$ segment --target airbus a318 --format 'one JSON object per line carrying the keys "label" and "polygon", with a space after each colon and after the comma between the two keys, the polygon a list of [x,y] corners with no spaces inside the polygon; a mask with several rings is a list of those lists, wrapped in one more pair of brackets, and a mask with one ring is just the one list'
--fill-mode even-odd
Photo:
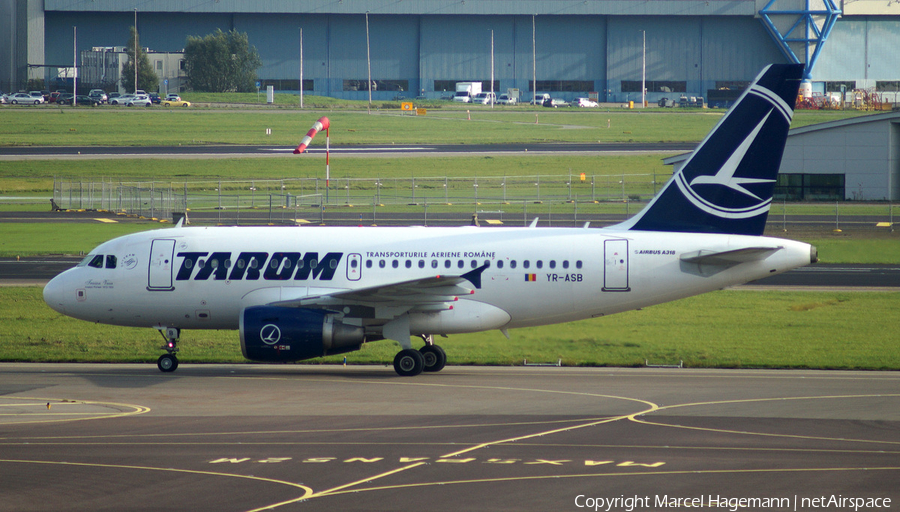
{"label": "airbus a318", "polygon": [[[165,337],[165,353],[157,360],[161,371],[174,371],[183,329],[237,329],[244,357],[257,361],[295,361],[358,350],[365,343],[388,338],[402,346],[393,361],[396,372],[406,377],[443,369],[447,355],[433,337],[498,329],[508,337],[508,330],[598,317],[679,299],[776,274],[817,261],[816,249],[806,243],[762,236],[803,70],[803,65],[771,65],[762,71],[734,105],[651,202],[635,216],[619,224],[603,228],[537,228],[421,227],[190,227],[181,226],[123,236],[99,245],[77,266],[53,278],[44,289],[45,302],[59,313],[92,322],[157,329]],[[424,348],[413,349],[411,337],[422,337]]]}

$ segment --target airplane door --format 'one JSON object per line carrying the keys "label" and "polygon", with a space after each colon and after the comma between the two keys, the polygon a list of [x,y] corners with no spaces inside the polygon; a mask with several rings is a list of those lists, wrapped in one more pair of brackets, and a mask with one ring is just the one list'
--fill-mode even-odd
{"label": "airplane door", "polygon": [[148,290],[173,290],[173,260],[175,244],[175,240],[169,239],[158,239],[152,241],[148,277]]}
{"label": "airplane door", "polygon": [[351,281],[357,281],[361,278],[362,266],[362,259],[360,254],[353,253],[348,256],[347,267],[347,279]]}
{"label": "airplane door", "polygon": [[605,260],[604,275],[604,282],[603,291],[630,291],[628,277],[628,240],[606,240],[604,243],[604,256]]}

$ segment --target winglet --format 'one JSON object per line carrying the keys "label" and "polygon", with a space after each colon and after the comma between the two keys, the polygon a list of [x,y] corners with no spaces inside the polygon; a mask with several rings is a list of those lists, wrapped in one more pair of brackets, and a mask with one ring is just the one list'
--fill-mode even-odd
{"label": "winglet", "polygon": [[489,263],[485,263],[485,264],[464,274],[460,276],[470,282],[474,285],[476,289],[481,289],[482,279],[482,273],[489,267]]}

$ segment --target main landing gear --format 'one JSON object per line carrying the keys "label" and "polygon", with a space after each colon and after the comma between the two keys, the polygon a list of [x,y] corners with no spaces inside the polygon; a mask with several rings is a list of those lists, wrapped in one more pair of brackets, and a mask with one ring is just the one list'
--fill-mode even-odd
{"label": "main landing gear", "polygon": [[437,372],[443,369],[447,359],[446,354],[440,346],[434,344],[433,335],[421,335],[426,344],[422,349],[418,350],[410,348],[401,350],[394,358],[394,367],[396,372],[402,376],[416,376],[423,372]]}
{"label": "main landing gear", "polygon": [[159,370],[163,372],[174,372],[178,366],[178,360],[175,354],[178,350],[177,345],[180,335],[180,329],[176,328],[159,328],[159,331],[165,340],[165,344],[162,348],[168,352],[160,356],[157,362]]}

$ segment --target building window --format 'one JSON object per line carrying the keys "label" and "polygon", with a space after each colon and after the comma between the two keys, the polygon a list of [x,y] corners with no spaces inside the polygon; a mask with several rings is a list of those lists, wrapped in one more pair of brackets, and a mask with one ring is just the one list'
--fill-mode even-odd
{"label": "building window", "polygon": [[[646,87],[648,93],[653,92],[667,93],[680,92],[686,92],[686,81],[645,81]],[[623,80],[621,83],[621,92],[632,92],[641,93],[641,81],[629,81]]]}
{"label": "building window", "polygon": [[[594,90],[594,81],[564,80],[538,80],[536,84],[538,92],[547,92],[551,91],[558,92],[589,92]],[[535,85],[534,81],[528,81],[529,89],[532,93]]]}
{"label": "building window", "polygon": [[[409,90],[408,80],[372,80],[372,91],[404,92]],[[352,80],[343,80],[343,91],[366,91],[367,79],[354,79]]]}
{"label": "building window", "polygon": [[[856,89],[856,81],[833,81],[831,82],[825,82],[825,92],[850,92]],[[881,82],[876,82],[877,84]]]}
{"label": "building window", "polygon": [[808,200],[812,201],[817,200],[843,200],[845,196],[845,175],[841,174],[778,174],[774,195],[774,199],[793,201]]}
{"label": "building window", "polygon": [[155,66],[157,71],[162,71],[163,66],[161,65],[163,64],[161,60],[157,60],[156,62],[155,60]]}

